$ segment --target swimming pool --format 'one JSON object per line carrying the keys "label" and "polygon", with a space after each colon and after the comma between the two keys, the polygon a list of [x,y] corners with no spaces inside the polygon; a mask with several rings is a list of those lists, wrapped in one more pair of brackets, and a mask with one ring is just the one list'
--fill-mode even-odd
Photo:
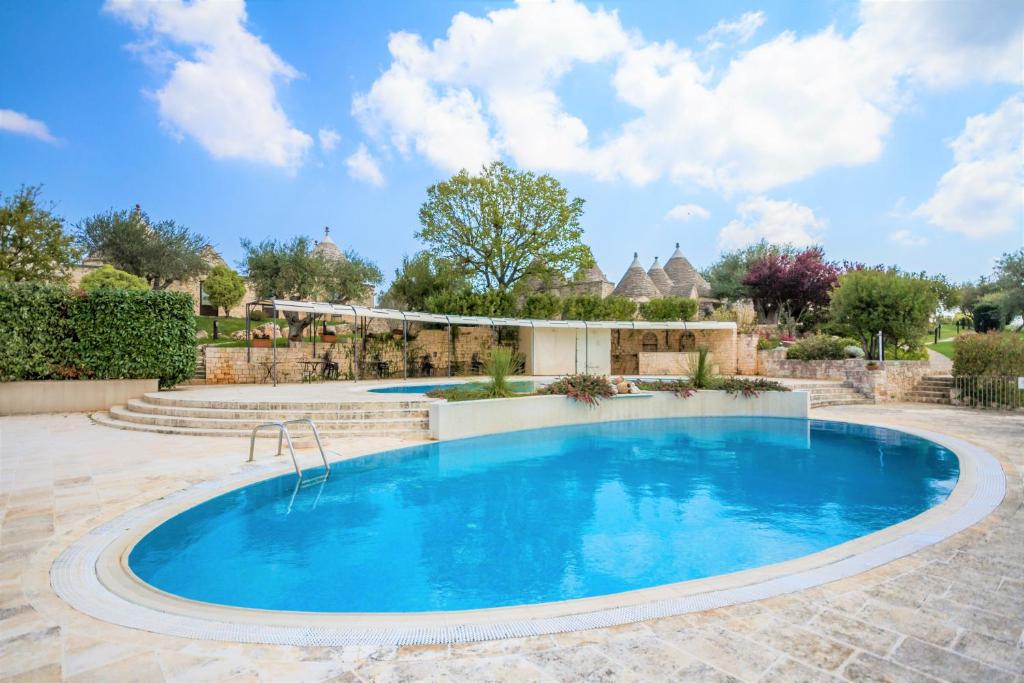
{"label": "swimming pool", "polygon": [[746,569],[806,555],[901,522],[947,499],[960,473],[956,454],[927,440],[883,428],[809,420],[730,417],[632,421],[527,431],[417,446],[334,464],[328,480],[296,489],[294,474],[270,479],[215,497],[164,522],[140,540],[127,557],[130,569],[147,584],[179,596],[219,604],[279,610],[326,612],[389,612],[470,609],[545,602],[616,593]]}
{"label": "swimming pool", "polygon": [[[480,382],[462,383],[420,384],[401,385],[369,389],[371,393],[423,394],[438,389],[446,389],[458,387],[467,389],[480,388],[484,385]],[[511,381],[510,386],[515,393],[533,393],[539,384],[531,381]]]}

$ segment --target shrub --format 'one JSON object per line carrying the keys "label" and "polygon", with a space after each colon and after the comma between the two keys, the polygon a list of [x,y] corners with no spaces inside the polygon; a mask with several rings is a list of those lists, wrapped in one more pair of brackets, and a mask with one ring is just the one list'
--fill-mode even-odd
{"label": "shrub", "polygon": [[563,377],[550,384],[540,388],[537,393],[544,395],[564,395],[588,405],[595,406],[604,398],[608,398],[614,395],[614,388],[608,378],[603,376],[584,374],[576,374]]}
{"label": "shrub", "polygon": [[[708,382],[704,389],[724,391],[734,395],[739,394],[745,397],[754,397],[765,391],[791,391],[788,387],[776,381],[763,378],[716,377]],[[650,391],[670,391],[680,398],[687,398],[693,395],[697,389],[690,379],[675,379],[673,380],[658,380],[638,382],[638,387],[643,390]]]}
{"label": "shrub", "polygon": [[709,349],[701,346],[698,350],[697,362],[690,374],[690,380],[694,388],[699,389],[705,389],[709,388],[716,378],[709,357]]}
{"label": "shrub", "polygon": [[765,337],[761,337],[758,339],[757,348],[759,350],[771,350],[779,347],[781,343],[779,339]]}
{"label": "shrub", "polygon": [[255,322],[259,322],[265,320],[266,316],[262,309],[255,308],[251,311],[250,316],[250,320]]}
{"label": "shrub", "polygon": [[972,312],[974,321],[974,330],[979,333],[983,334],[992,331],[997,331],[1001,329],[1003,325],[1003,314],[1000,306],[996,303],[989,301],[982,301],[975,306]]}
{"label": "shrub", "polygon": [[984,334],[963,334],[956,338],[954,348],[953,374],[960,376],[994,375],[999,376],[1024,376],[1024,337],[1016,334],[1008,334],[995,332]]}
{"label": "shrub", "polygon": [[562,309],[562,300],[556,295],[551,293],[541,292],[535,292],[527,295],[520,312],[521,317],[536,319],[549,319],[556,318],[560,313]]}
{"label": "shrub", "polygon": [[790,359],[807,361],[818,360],[841,360],[847,357],[845,347],[851,344],[851,340],[825,335],[812,335],[798,341],[787,349],[786,358]]}
{"label": "shrub", "polygon": [[506,398],[511,396],[515,393],[509,384],[509,376],[514,375],[522,366],[522,362],[511,349],[504,347],[498,347],[493,349],[484,366],[485,372],[491,378],[481,390],[490,398]]}
{"label": "shrub", "polygon": [[697,300],[681,297],[664,297],[641,304],[639,308],[641,317],[649,321],[668,321],[693,320],[697,312]]}
{"label": "shrub", "polygon": [[113,267],[109,265],[104,265],[99,268],[85,275],[80,282],[80,288],[86,292],[91,292],[102,289],[122,289],[140,291],[146,291],[150,289],[148,282],[143,278]]}
{"label": "shrub", "polygon": [[26,379],[67,379],[71,378],[124,379],[159,378],[161,387],[170,387],[194,374],[196,344],[193,302],[190,294],[178,292],[103,289],[73,297],[66,288],[28,284],[0,285],[0,319],[13,323],[8,341],[0,350],[0,379],[7,381]]}
{"label": "shrub", "polygon": [[25,282],[0,285],[0,317],[7,333],[4,343],[0,344],[0,381],[54,379],[69,375],[73,346],[73,329],[68,315],[74,299],[65,287]]}
{"label": "shrub", "polygon": [[584,294],[567,297],[563,300],[562,318],[568,320],[632,320],[636,311],[636,304],[627,298],[619,296],[609,296],[603,299],[595,295],[588,295]]}

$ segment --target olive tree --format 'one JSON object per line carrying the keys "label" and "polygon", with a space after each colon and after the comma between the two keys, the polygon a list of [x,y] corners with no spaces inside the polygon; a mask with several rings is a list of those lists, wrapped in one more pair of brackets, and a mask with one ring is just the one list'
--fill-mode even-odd
{"label": "olive tree", "polygon": [[226,316],[232,308],[240,303],[246,292],[244,277],[226,265],[215,265],[202,284],[203,290],[211,304],[218,308],[223,308]]}
{"label": "olive tree", "polygon": [[[377,266],[351,251],[346,251],[343,258],[334,258],[314,251],[311,239],[301,235],[287,242],[268,240],[255,244],[248,240],[240,240],[245,254],[244,261],[248,277],[258,297],[296,300],[324,300],[334,303],[344,303],[363,298],[369,289],[381,281],[381,273]],[[312,321],[312,315],[287,310],[284,314],[289,324],[289,339],[301,339],[304,331]]]}

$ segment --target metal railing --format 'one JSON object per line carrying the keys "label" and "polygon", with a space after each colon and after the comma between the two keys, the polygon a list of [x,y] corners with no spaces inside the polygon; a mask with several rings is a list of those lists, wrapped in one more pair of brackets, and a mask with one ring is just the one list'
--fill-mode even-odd
{"label": "metal railing", "polygon": [[953,405],[972,407],[986,409],[1015,410],[1024,409],[1024,388],[1022,388],[1022,378],[1006,376],[953,376],[953,387],[950,398]]}
{"label": "metal railing", "polygon": [[302,471],[298,464],[290,433],[287,425],[298,424],[308,424],[311,428],[325,468],[325,476],[330,474],[330,467],[315,423],[308,417],[284,421],[276,421],[259,424],[252,429],[250,441],[250,450],[248,462],[252,462],[254,458],[255,439],[258,432],[267,429],[277,429],[279,434],[277,456],[282,455],[282,441],[287,440],[289,450],[299,481],[303,478]]}

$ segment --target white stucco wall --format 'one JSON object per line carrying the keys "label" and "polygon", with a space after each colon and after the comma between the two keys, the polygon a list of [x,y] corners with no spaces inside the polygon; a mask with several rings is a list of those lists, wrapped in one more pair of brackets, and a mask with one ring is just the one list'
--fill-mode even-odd
{"label": "white stucco wall", "polygon": [[557,426],[634,419],[711,416],[751,416],[807,418],[809,408],[809,394],[803,391],[787,392],[764,392],[755,397],[747,398],[718,391],[701,391],[684,400],[668,392],[658,392],[619,396],[604,400],[594,408],[563,396],[535,396],[519,398],[459,402],[455,403],[440,402],[430,405],[430,430],[433,439],[454,439],[493,433]]}
{"label": "white stucco wall", "polygon": [[532,328],[522,327],[520,334],[520,352],[524,353],[527,358],[525,372],[530,375],[560,375],[586,372],[605,375],[610,374],[611,350],[611,331],[607,329],[597,329],[593,330],[556,328]]}

